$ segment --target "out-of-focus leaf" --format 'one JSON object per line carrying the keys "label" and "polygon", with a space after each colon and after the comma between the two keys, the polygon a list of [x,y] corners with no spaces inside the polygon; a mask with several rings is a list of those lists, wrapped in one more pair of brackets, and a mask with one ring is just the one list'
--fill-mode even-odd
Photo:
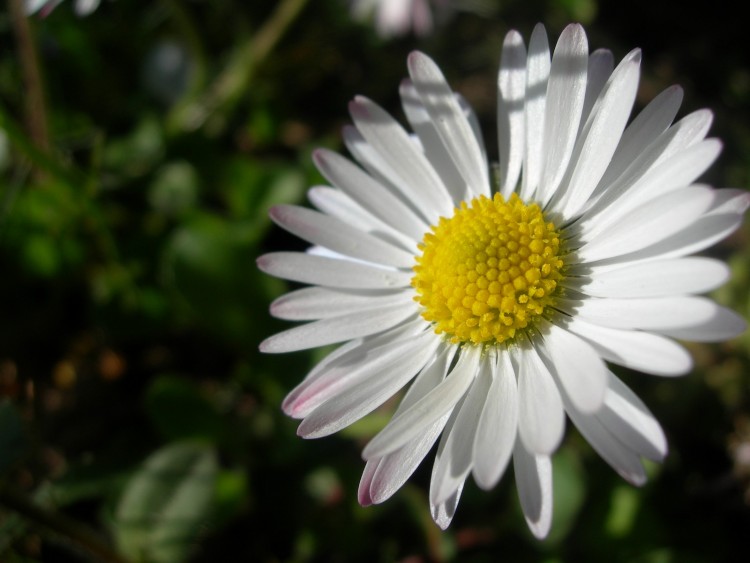
{"label": "out-of-focus leaf", "polygon": [[[121,464],[96,462],[72,464],[61,477],[46,484],[44,495],[45,500],[55,507],[63,507],[84,500],[103,498],[120,491],[129,476],[129,472]],[[38,495],[43,491],[37,491]]]}
{"label": "out-of-focus leaf", "polygon": [[569,448],[563,448],[553,457],[553,513],[551,531],[546,541],[553,544],[563,541],[575,523],[577,515],[586,497],[586,488],[582,468],[577,458]]}
{"label": "out-of-focus leaf", "polygon": [[199,179],[194,167],[186,161],[178,161],[166,164],[159,169],[149,189],[148,200],[155,210],[170,216],[178,215],[194,206],[197,200],[199,187]]}
{"label": "out-of-focus leaf", "polygon": [[259,315],[267,316],[267,304],[273,283],[268,276],[261,275],[254,264],[258,252],[252,241],[256,227],[251,221],[227,221],[217,216],[204,213],[196,216],[175,232],[167,245],[163,263],[165,281],[177,292],[204,326],[238,341],[252,341],[253,335],[268,332],[258,321]]}
{"label": "out-of-focus leaf", "polygon": [[147,392],[145,406],[152,422],[166,440],[175,440],[185,438],[203,438],[215,441],[219,439],[222,432],[222,421],[217,411],[192,383],[174,376],[160,376],[154,380]]}
{"label": "out-of-focus leaf", "polygon": [[[241,218],[255,218],[258,225],[267,226],[270,222],[267,217],[267,211],[273,205],[284,203],[297,203],[301,199],[307,184],[302,173],[295,168],[287,165],[268,166],[269,164],[241,158],[236,158],[229,161],[225,169],[221,183],[223,196],[232,215]],[[265,229],[257,233],[263,235]]]}
{"label": "out-of-focus leaf", "polygon": [[355,439],[371,438],[386,426],[392,417],[392,413],[388,412],[376,412],[368,415],[341,430],[341,435]]}
{"label": "out-of-focus leaf", "polygon": [[573,20],[581,22],[583,24],[589,24],[596,17],[598,10],[598,0],[561,0],[559,3],[559,7],[565,12],[567,17]]}
{"label": "out-of-focus leaf", "polygon": [[209,525],[214,496],[218,467],[215,452],[209,445],[193,442],[181,442],[164,447],[149,457],[128,483],[118,504],[113,523],[115,540],[121,553],[134,561],[161,563],[177,563],[185,560],[196,543],[199,533]]}
{"label": "out-of-focus leaf", "polygon": [[164,151],[164,134],[157,119],[151,116],[145,116],[131,133],[126,137],[112,141],[106,146],[104,153],[104,163],[108,169],[115,170],[119,174],[124,173],[132,177],[141,175],[150,169],[159,161]]}
{"label": "out-of-focus leaf", "polygon": [[2,473],[14,464],[21,456],[26,446],[26,442],[24,434],[23,422],[17,409],[8,401],[0,401],[0,473]]}
{"label": "out-of-focus leaf", "polygon": [[329,467],[322,467],[310,473],[305,480],[305,485],[307,492],[321,504],[330,504],[341,498],[342,494],[342,487],[340,479],[334,470]]}
{"label": "out-of-focus leaf", "polygon": [[247,475],[243,470],[235,469],[230,470],[222,470],[218,476],[216,486],[216,505],[215,514],[218,522],[224,522],[229,520],[239,512],[247,501],[248,493],[249,489]]}
{"label": "out-of-focus leaf", "polygon": [[80,194],[67,184],[58,182],[51,178],[45,178],[45,184],[36,189],[21,189],[14,197],[3,225],[2,245],[17,253],[20,264],[29,272],[36,276],[49,278],[58,275],[63,269],[77,266],[86,258],[81,235],[85,213]]}
{"label": "out-of-focus leaf", "polygon": [[22,252],[23,263],[28,270],[36,275],[44,277],[52,277],[58,273],[61,265],[61,258],[57,246],[57,242],[54,238],[40,234],[33,233],[29,235],[23,243]]}
{"label": "out-of-focus leaf", "polygon": [[610,510],[605,525],[608,535],[618,538],[628,536],[632,530],[637,517],[641,502],[641,494],[639,490],[635,489],[631,486],[623,485],[619,485],[612,491],[610,503]]}

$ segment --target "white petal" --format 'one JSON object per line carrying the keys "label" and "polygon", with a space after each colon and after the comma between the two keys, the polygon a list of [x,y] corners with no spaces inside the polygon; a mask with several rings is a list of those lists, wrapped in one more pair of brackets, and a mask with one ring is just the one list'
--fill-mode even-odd
{"label": "white petal", "polygon": [[436,524],[443,530],[446,530],[450,524],[457,508],[463,487],[463,483],[453,494],[449,499],[442,503],[437,505],[430,504],[430,509],[431,515]]}
{"label": "white petal", "polygon": [[691,187],[670,192],[651,201],[646,204],[631,211],[614,224],[610,224],[605,231],[585,244],[577,252],[579,261],[591,262],[633,252],[657,243],[688,227],[710,207],[714,198],[713,191],[707,188]]}
{"label": "white petal", "polygon": [[603,459],[625,479],[632,484],[639,486],[646,482],[647,477],[639,456],[615,437],[597,417],[599,415],[585,415],[576,411],[572,405],[566,405],[566,409],[571,419],[579,431]]}
{"label": "white petal", "polygon": [[613,206],[611,210],[598,216],[590,232],[598,232],[606,229],[609,223],[617,221],[628,212],[637,207],[652,203],[659,196],[690,185],[711,166],[721,152],[722,146],[717,139],[708,139],[686,149],[661,163],[650,170],[635,184],[631,186]]}
{"label": "white petal", "polygon": [[374,504],[370,494],[370,489],[372,480],[379,465],[379,460],[371,460],[366,463],[358,488],[358,501],[361,506],[366,507]]}
{"label": "white petal", "polygon": [[510,459],[517,434],[518,414],[518,393],[516,380],[509,354],[501,351],[496,358],[492,359],[493,379],[474,439],[474,460],[473,475],[478,485],[486,490],[495,486],[504,472]]}
{"label": "white petal", "polygon": [[658,332],[677,339],[704,342],[718,342],[727,340],[737,337],[747,329],[747,322],[739,315],[733,311],[724,307],[712,303],[715,308],[710,319],[697,319],[693,322],[688,322],[678,327],[671,327],[656,329]]}
{"label": "white petal", "polygon": [[358,129],[367,141],[389,165],[399,178],[399,186],[407,198],[423,213],[430,224],[435,224],[439,216],[450,216],[453,209],[452,201],[442,181],[425,157],[401,126],[385,111],[369,99],[359,96],[349,105],[351,115]]}
{"label": "white petal", "polygon": [[525,141],[524,102],[526,86],[526,65],[527,53],[521,34],[514,30],[506,35],[503,45],[498,82],[498,127],[499,161],[499,190],[507,198],[515,189],[520,175],[524,154]]}
{"label": "white petal", "polygon": [[399,415],[410,408],[428,394],[444,380],[453,361],[453,359],[458,350],[456,346],[448,345],[444,343],[439,350],[432,362],[430,362],[414,381],[394,412],[394,417]]}
{"label": "white petal", "polygon": [[478,195],[486,193],[489,185],[488,173],[474,134],[458,102],[439,68],[429,57],[419,52],[412,52],[408,58],[408,67],[411,78],[436,129],[447,149],[457,169],[474,194]]}
{"label": "white petal", "polygon": [[373,334],[384,331],[404,321],[418,311],[414,305],[408,306],[401,304],[395,304],[378,309],[370,310],[365,313],[359,311],[335,317],[320,320],[291,328],[271,336],[264,340],[259,347],[263,353],[283,353],[313,348],[341,342]]}
{"label": "white petal", "polygon": [[551,64],[549,46],[546,32],[542,24],[537,24],[532,33],[529,44],[526,68],[525,115],[525,155],[523,169],[522,187],[520,194],[522,199],[526,201],[531,200],[540,182],[543,163],[544,147],[544,126],[547,90]]}
{"label": "white petal", "polygon": [[554,199],[555,203],[553,208],[561,213],[566,218],[575,216],[588,200],[610,162],[629,117],[637,92],[641,54],[640,50],[636,49],[623,59],[611,76],[594,106],[588,121],[583,127],[571,158],[571,168]]}
{"label": "white petal", "polygon": [[[355,339],[341,345],[330,352],[309,371],[304,377],[302,382],[293,390],[287,395],[282,403],[282,410],[290,416],[294,416],[287,407],[290,403],[294,401],[298,389],[321,376],[337,359],[350,353],[354,350],[364,346],[366,342],[369,343],[376,341],[382,337],[378,337],[363,339]],[[390,332],[400,332],[404,330],[402,326]]]}
{"label": "white petal", "polygon": [[346,314],[371,310],[398,304],[405,306],[413,301],[413,291],[405,290],[397,292],[368,290],[355,291],[338,290],[314,286],[304,288],[290,292],[276,299],[270,306],[270,312],[275,317],[286,320],[306,321],[336,317]]}
{"label": "white petal", "polygon": [[[454,94],[469,124],[477,144],[483,164],[483,170],[488,171],[490,169],[483,137],[482,127],[476,114],[473,108],[467,100],[459,93]],[[490,186],[488,182],[481,194],[488,196],[490,195]]]}
{"label": "white petal", "polygon": [[305,378],[299,385],[288,394],[282,404],[283,411],[289,416],[295,418],[304,418],[320,405],[346,389],[355,386],[373,370],[377,370],[395,354],[399,354],[404,342],[412,340],[424,331],[424,322],[420,319],[405,324],[379,335],[351,341],[335,350],[321,361]]}
{"label": "white petal", "polygon": [[516,440],[513,457],[514,463],[514,471],[520,503],[528,526],[534,536],[539,539],[543,539],[548,535],[551,524],[553,504],[552,487],[552,464],[549,456],[535,455],[525,449],[521,440]]}
{"label": "white petal", "polygon": [[[446,415],[425,429],[418,436],[398,449],[380,458],[374,458],[368,461],[368,465],[379,459],[377,469],[371,477],[369,484],[368,497],[372,503],[377,504],[385,501],[400,488],[421,462],[441,433],[450,415]],[[432,390],[444,379],[456,350],[454,346],[442,346],[442,350],[425,367],[415,379],[393,416],[396,416],[411,406]]]}
{"label": "white petal", "polygon": [[548,367],[556,382],[567,395],[579,411],[587,413],[596,412],[603,405],[608,379],[608,369],[596,351],[585,341],[564,329],[544,320],[539,326],[544,339],[536,345],[543,351],[549,360]]}
{"label": "white petal", "polygon": [[527,449],[534,453],[548,455],[557,449],[563,436],[565,424],[564,410],[560,394],[549,371],[533,347],[511,348],[518,380],[519,402],[519,415],[518,420],[519,434]]}
{"label": "white petal", "polygon": [[688,114],[672,126],[667,132],[671,134],[674,129],[674,134],[671,141],[665,145],[664,150],[659,152],[659,159],[657,163],[667,159],[676,154],[704,140],[713,122],[713,113],[707,109],[701,109]]}
{"label": "white petal", "polygon": [[[380,459],[375,472],[370,481],[368,494],[372,504],[380,504],[392,496],[406,481],[412,474],[430,450],[444,428],[449,415],[445,415],[444,417],[431,425],[420,435],[397,450],[386,455]],[[367,462],[368,466],[376,460],[371,460]]]}
{"label": "white petal", "polygon": [[703,293],[717,288],[729,279],[730,271],[726,264],[718,260],[704,257],[689,257],[686,258],[630,264],[614,269],[609,268],[605,271],[598,272],[594,269],[589,280],[577,285],[580,290],[586,294],[598,297],[639,298],[644,297],[664,297],[685,294]]}
{"label": "white petal", "polygon": [[574,305],[564,300],[559,301],[560,308],[573,316],[579,316],[602,326],[615,328],[652,330],[660,332],[698,326],[722,317],[722,308],[709,299],[691,296],[672,297],[645,299],[602,299],[591,298]]}
{"label": "white petal", "polygon": [[439,504],[447,500],[462,484],[471,470],[473,458],[473,446],[478,423],[483,410],[492,381],[491,370],[488,359],[484,359],[477,376],[466,396],[450,429],[444,431],[438,456],[435,463],[435,470],[432,477],[430,491],[430,503]]}
{"label": "white petal", "polygon": [[585,95],[588,61],[588,44],[584,29],[578,24],[571,24],[566,27],[560,36],[553,55],[546,98],[546,107],[544,133],[544,165],[538,198],[541,204],[546,204],[558,187],[568,165],[575,143]]}
{"label": "white petal", "polygon": [[372,145],[368,143],[357,128],[351,125],[345,125],[342,129],[343,140],[348,150],[356,160],[367,172],[371,176],[379,182],[400,199],[427,224],[429,224],[423,211],[419,209],[410,193],[412,188],[405,185],[391,166],[384,158]]}
{"label": "white petal", "polygon": [[416,246],[414,240],[386,224],[363,208],[344,192],[338,189],[326,186],[314,186],[307,191],[308,198],[314,207],[328,215],[335,217],[353,227],[373,233],[408,250],[413,250]]}
{"label": "white petal", "polygon": [[716,199],[709,213],[712,215],[736,213],[739,214],[744,214],[746,210],[750,207],[750,194],[746,190],[738,189],[726,188],[715,191]]}
{"label": "white petal", "polygon": [[384,269],[352,261],[311,255],[297,252],[274,252],[262,256],[257,259],[258,268],[267,274],[287,280],[338,288],[363,289],[395,289],[409,286],[413,273]]}
{"label": "white petal", "polygon": [[456,365],[443,382],[413,405],[392,419],[386,427],[368,443],[361,454],[365,460],[375,457],[380,457],[399,448],[420,434],[426,428],[441,418],[453,408],[463,396],[471,384],[477,373],[482,350],[478,347],[470,347],[463,350]]}
{"label": "white petal", "polygon": [[435,352],[440,341],[429,331],[410,341],[402,342],[403,345],[393,350],[389,357],[381,360],[375,368],[371,368],[356,386],[351,386],[330,398],[305,418],[298,428],[297,434],[305,438],[318,438],[332,434],[358,420],[382,404],[406,384],[429,360]]}
{"label": "white petal", "polygon": [[451,196],[455,206],[459,205],[461,201],[472,199],[472,195],[467,184],[461,176],[440,137],[430,116],[425,108],[411,80],[403,80],[399,89],[404,112],[413,130],[418,136],[426,156],[442,179]]}
{"label": "white petal", "polygon": [[586,91],[578,135],[580,136],[582,130],[596,101],[599,97],[603,88],[613,72],[614,66],[614,58],[612,52],[607,49],[598,49],[589,55],[587,76]]}
{"label": "white petal", "polygon": [[[595,193],[596,201],[586,212],[585,219],[586,225],[593,220],[601,223],[605,226],[612,222],[610,218],[619,217],[640,203],[654,196],[679,187],[684,187],[691,183],[701,172],[695,173],[697,163],[704,171],[716,154],[716,147],[711,146],[695,149],[686,156],[681,155],[704,137],[694,138],[698,134],[705,136],[705,125],[710,122],[710,112],[700,111],[687,116],[671,127],[647,146],[634,147],[634,156],[632,160],[619,166],[625,170],[608,183],[600,182]],[[689,162],[683,171],[684,162],[693,158],[699,158],[696,163]],[[655,194],[648,191],[647,186],[655,187]],[[665,185],[658,184],[659,179],[664,179]]]}
{"label": "white petal", "polygon": [[662,260],[684,256],[698,252],[707,248],[731,234],[742,224],[744,212],[750,207],[750,193],[744,190],[726,188],[713,191],[714,201],[709,211],[689,227],[657,244],[634,253],[606,260],[598,263],[607,266],[645,261]]}
{"label": "white petal", "polygon": [[349,195],[358,203],[385,223],[416,240],[420,240],[424,233],[428,229],[428,225],[403,202],[378,181],[342,156],[324,149],[318,149],[312,155],[319,171],[334,185]]}
{"label": "white petal", "polygon": [[692,225],[664,240],[659,243],[642,250],[601,262],[603,264],[611,264],[653,260],[661,260],[684,256],[698,252],[712,246],[717,242],[727,237],[741,225],[744,219],[742,215],[733,213],[721,214],[716,215],[709,213],[695,221]]}
{"label": "white petal", "polygon": [[615,329],[591,324],[579,318],[571,318],[566,328],[589,341],[601,356],[607,361],[627,367],[634,370],[661,376],[679,376],[688,373],[692,368],[692,358],[685,348],[665,337],[641,331]]}
{"label": "white petal", "polygon": [[430,481],[429,501],[431,514],[435,522],[443,529],[447,528],[455,512],[463,487],[464,483],[463,479],[457,481],[455,487],[446,500],[438,503],[433,502],[441,464],[441,460],[445,449],[447,437],[451,434],[459,412],[466,399],[466,395],[464,395],[449,415],[446,415],[448,420],[445,425],[442,438],[438,447],[433,466]]}
{"label": "white petal", "polygon": [[664,90],[645,107],[633,120],[624,131],[610,164],[600,182],[597,190],[614,182],[636,158],[660,136],[666,131],[676,115],[683,98],[683,90],[678,86],[673,86]]}
{"label": "white petal", "polygon": [[609,387],[605,403],[605,409],[596,415],[609,431],[613,434],[624,444],[637,453],[653,461],[662,461],[667,454],[667,443],[666,438],[661,427],[644,403],[620,380],[614,374],[609,373]]}
{"label": "white petal", "polygon": [[291,205],[278,205],[271,208],[269,212],[271,219],[286,230],[307,241],[327,248],[343,255],[375,263],[396,267],[409,268],[414,265],[414,255],[335,218],[310,209]]}

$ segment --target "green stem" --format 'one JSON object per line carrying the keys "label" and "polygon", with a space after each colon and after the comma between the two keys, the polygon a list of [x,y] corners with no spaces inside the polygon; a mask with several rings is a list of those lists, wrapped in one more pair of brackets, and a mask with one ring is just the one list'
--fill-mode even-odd
{"label": "green stem", "polygon": [[232,111],[245,92],[256,70],[273,50],[291,24],[301,12],[308,0],[281,0],[259,31],[239,45],[224,71],[218,76],[206,93],[197,101],[178,107],[169,119],[171,126],[180,129],[194,130],[204,126],[211,119],[210,128],[215,131],[223,128],[227,117]]}
{"label": "green stem", "polygon": [[35,167],[67,183],[78,185],[84,185],[86,181],[85,177],[81,174],[73,170],[67,168],[49,154],[46,150],[42,150],[34,141],[25,134],[20,126],[13,120],[9,117],[4,108],[0,104],[0,129],[4,130],[8,138],[15,147],[19,151],[30,160]]}
{"label": "green stem", "polygon": [[185,8],[180,0],[163,0],[164,4],[168,8],[172,15],[176,26],[184,39],[186,44],[191,52],[195,63],[195,67],[192,73],[190,87],[187,96],[191,96],[195,95],[202,90],[206,81],[208,62],[208,57],[201,36],[195,23],[189,12]]}
{"label": "green stem", "polygon": [[116,553],[101,537],[88,527],[59,513],[41,508],[22,495],[3,486],[0,490],[0,506],[17,513],[41,530],[47,532],[51,532],[66,539],[75,546],[83,550],[100,561],[107,563],[126,563],[126,560]]}
{"label": "green stem", "polygon": [[34,146],[42,152],[48,153],[50,148],[49,130],[44,85],[34,33],[29,19],[25,13],[23,0],[9,0],[9,11],[17,42],[18,57],[22,72],[24,88],[25,118],[30,137]]}

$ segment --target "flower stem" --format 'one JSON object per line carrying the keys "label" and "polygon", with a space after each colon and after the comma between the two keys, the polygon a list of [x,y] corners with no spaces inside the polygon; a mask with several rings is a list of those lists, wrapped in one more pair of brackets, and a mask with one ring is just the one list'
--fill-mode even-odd
{"label": "flower stem", "polygon": [[0,488],[0,507],[16,512],[42,531],[52,533],[63,538],[76,547],[83,550],[100,561],[107,563],[124,563],[127,561],[116,553],[101,537],[88,527],[57,512],[41,508],[23,495],[11,490],[6,485]]}
{"label": "flower stem", "polygon": [[291,24],[301,12],[308,0],[280,0],[275,10],[258,31],[239,45],[230,59],[226,67],[217,77],[204,95],[189,103],[177,106],[169,119],[170,128],[194,130],[208,124],[210,130],[214,133],[224,128],[227,118],[243,95],[256,70],[272,51]]}
{"label": "flower stem", "polygon": [[[47,110],[45,100],[44,85],[34,33],[31,23],[25,12],[23,0],[9,0],[9,10],[12,24],[16,37],[19,63],[22,71],[24,87],[25,117],[26,124],[32,144],[42,153],[49,153],[50,143]],[[36,159],[33,164],[37,164]]]}

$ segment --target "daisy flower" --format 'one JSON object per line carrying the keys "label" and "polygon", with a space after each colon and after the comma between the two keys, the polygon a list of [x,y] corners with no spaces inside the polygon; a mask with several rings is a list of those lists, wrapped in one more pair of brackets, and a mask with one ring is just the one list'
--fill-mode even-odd
{"label": "daisy flower", "polygon": [[[56,6],[64,0],[26,0],[26,13],[30,15],[39,11],[45,16],[52,12]],[[76,14],[81,17],[86,16],[94,12],[98,7],[100,3],[100,0],[76,0],[74,7]]]}
{"label": "daisy flower", "polygon": [[679,86],[666,89],[628,123],[639,81],[640,50],[631,51],[616,67],[608,50],[589,51],[586,35],[579,24],[564,29],[551,56],[545,28],[538,24],[526,46],[519,32],[511,31],[504,40],[498,82],[499,164],[491,170],[474,113],[460,96],[451,91],[436,63],[418,51],[408,57],[409,78],[400,85],[403,109],[415,136],[371,100],[356,96],[349,108],[355,126],[344,129],[345,142],[356,162],[324,149],[313,154],[317,167],[330,184],[308,191],[316,211],[296,206],[275,206],[269,213],[277,224],[314,245],[308,252],[275,252],[258,258],[259,268],[273,276],[313,285],[282,296],[271,305],[271,314],[282,319],[310,322],[272,336],[259,345],[263,352],[280,353],[339,343],[284,400],[283,410],[301,421],[297,434],[307,439],[330,435],[373,411],[411,382],[390,422],[363,449],[366,465],[359,489],[361,505],[380,503],[395,493],[438,441],[429,494],[432,517],[444,529],[451,521],[468,475],[484,490],[495,486],[512,460],[521,507],[532,533],[542,539],[549,531],[552,509],[551,456],[560,445],[568,417],[604,460],[636,486],[647,481],[642,459],[661,461],[668,451],[664,434],[649,410],[609,368],[610,363],[658,376],[678,376],[691,371],[691,356],[676,340],[717,341],[732,338],[746,329],[744,319],[701,295],[728,280],[728,267],[714,258],[692,256],[735,231],[750,203],[750,193],[732,189],[715,190],[696,181],[720,153],[721,142],[706,137],[713,115],[703,109],[674,122],[683,95]]}
{"label": "daisy flower", "polygon": [[376,32],[383,38],[388,38],[405,35],[412,30],[419,36],[429,35],[433,28],[433,15],[428,0],[352,0],[350,9],[353,17],[358,20],[362,21],[370,19],[374,15]]}

